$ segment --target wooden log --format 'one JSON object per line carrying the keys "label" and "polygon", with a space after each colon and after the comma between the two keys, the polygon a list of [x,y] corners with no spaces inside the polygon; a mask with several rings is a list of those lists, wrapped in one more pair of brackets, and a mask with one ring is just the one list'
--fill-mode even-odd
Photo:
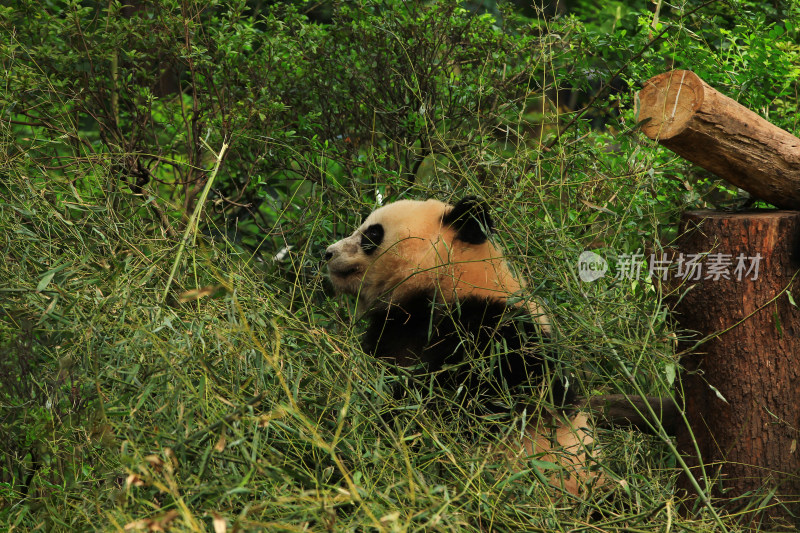
{"label": "wooden log", "polygon": [[642,125],[642,130],[647,136],[681,156],[758,198],[784,209],[800,209],[800,139],[770,123],[755,113],[713,89],[690,70],[677,70],[658,75],[647,81],[635,99],[636,122],[651,119]]}
{"label": "wooden log", "polygon": [[[684,368],[677,388],[691,431],[683,423],[677,427],[677,444],[703,488],[708,486],[710,494],[726,498],[728,507],[741,509],[776,490],[772,498],[764,498],[770,509],[750,515],[752,519],[770,518],[769,531],[780,530],[782,524],[796,528],[800,514],[800,406],[800,308],[800,290],[794,285],[800,257],[800,212],[767,211],[742,214],[706,212],[686,212],[681,219],[682,235],[678,241],[677,274],[684,274],[680,295],[693,285],[673,309],[681,328],[698,332],[683,348],[693,346],[698,339],[717,334],[681,360]],[[694,272],[690,259],[697,254],[707,254]],[[678,485],[694,493],[685,474]],[[698,449],[704,466],[696,459]]]}

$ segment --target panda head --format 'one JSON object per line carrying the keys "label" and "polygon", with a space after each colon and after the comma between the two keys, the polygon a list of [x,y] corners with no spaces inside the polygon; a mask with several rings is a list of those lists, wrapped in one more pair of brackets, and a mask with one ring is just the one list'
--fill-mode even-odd
{"label": "panda head", "polygon": [[328,262],[330,278],[337,292],[357,295],[360,314],[387,303],[402,304],[404,300],[424,292],[435,292],[446,301],[472,296],[504,300],[521,288],[504,261],[502,253],[488,238],[494,228],[485,203],[469,196],[453,206],[436,200],[419,201],[401,200],[375,210],[351,235],[328,247],[325,256]]}

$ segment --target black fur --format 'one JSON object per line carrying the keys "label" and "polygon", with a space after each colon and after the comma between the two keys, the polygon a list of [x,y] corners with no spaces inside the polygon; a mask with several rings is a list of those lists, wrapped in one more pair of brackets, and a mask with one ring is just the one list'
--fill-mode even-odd
{"label": "black fur", "polygon": [[486,202],[475,197],[465,197],[443,216],[442,220],[443,224],[451,227],[457,231],[456,238],[470,244],[481,244],[485,242],[490,234],[494,232],[494,227]]}
{"label": "black fur", "polygon": [[360,245],[365,254],[370,255],[380,246],[384,238],[384,227],[380,224],[374,224],[366,228],[362,234],[361,244]]}
{"label": "black fur", "polygon": [[[363,343],[365,350],[377,357],[395,362],[401,366],[420,365],[421,373],[432,373],[437,386],[446,391],[456,391],[460,388],[479,411],[498,412],[497,402],[508,408],[508,402],[499,400],[512,398],[518,394],[529,404],[539,395],[538,388],[545,374],[544,361],[548,339],[524,309],[506,305],[504,301],[479,297],[469,297],[451,304],[435,301],[435,291],[422,291],[404,300],[403,304],[393,304],[387,309],[373,310],[368,315],[369,324]],[[556,403],[563,405],[571,402],[572,394],[556,379],[551,384],[552,396]]]}

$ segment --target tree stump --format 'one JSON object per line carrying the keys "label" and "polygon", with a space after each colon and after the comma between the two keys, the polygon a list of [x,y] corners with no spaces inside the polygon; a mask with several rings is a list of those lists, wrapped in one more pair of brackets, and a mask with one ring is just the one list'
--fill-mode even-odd
{"label": "tree stump", "polygon": [[[683,280],[678,296],[691,287],[673,308],[681,328],[698,332],[695,338],[683,342],[683,349],[694,346],[698,339],[718,335],[700,345],[682,359],[684,370],[679,383],[679,403],[683,401],[690,429],[679,423],[676,442],[703,488],[713,496],[726,498],[728,508],[740,510],[775,491],[766,501],[767,508],[749,515],[754,519],[770,519],[769,530],[798,526],[800,514],[800,451],[797,447],[800,424],[800,311],[794,302],[800,303],[800,292],[794,285],[800,258],[800,212],[768,211],[742,214],[707,212],[687,212],[682,217],[675,276]],[[694,493],[685,473],[678,485]],[[698,450],[703,464],[697,459]]]}
{"label": "tree stump", "polygon": [[645,82],[635,99],[636,120],[643,123],[642,130],[647,136],[686,159],[759,198],[781,208],[800,209],[800,138],[772,124],[755,113],[715,90],[691,71],[680,70],[660,74]]}

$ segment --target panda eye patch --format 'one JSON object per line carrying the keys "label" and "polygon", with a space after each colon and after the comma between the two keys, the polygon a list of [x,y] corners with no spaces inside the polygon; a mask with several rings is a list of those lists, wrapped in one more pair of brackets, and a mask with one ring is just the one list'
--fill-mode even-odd
{"label": "panda eye patch", "polygon": [[361,243],[360,245],[363,251],[368,255],[374,252],[382,242],[384,237],[384,230],[382,225],[378,224],[374,224],[366,228],[362,233]]}

